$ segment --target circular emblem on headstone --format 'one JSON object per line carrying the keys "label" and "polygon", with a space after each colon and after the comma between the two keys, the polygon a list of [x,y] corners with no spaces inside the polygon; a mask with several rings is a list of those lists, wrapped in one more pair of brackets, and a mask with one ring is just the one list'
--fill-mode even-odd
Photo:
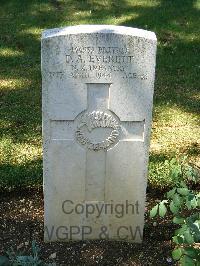
{"label": "circular emblem on headstone", "polygon": [[[75,133],[77,141],[82,145],[87,147],[88,149],[97,151],[100,150],[105,150],[111,146],[112,145],[118,142],[119,132],[119,124],[117,120],[112,115],[105,112],[98,111],[94,111],[92,112],[87,112],[82,115],[76,131]],[[90,133],[97,128],[111,128],[110,135],[109,135],[103,140],[99,142],[92,141],[90,138],[89,134],[85,134],[85,130],[89,133]]]}

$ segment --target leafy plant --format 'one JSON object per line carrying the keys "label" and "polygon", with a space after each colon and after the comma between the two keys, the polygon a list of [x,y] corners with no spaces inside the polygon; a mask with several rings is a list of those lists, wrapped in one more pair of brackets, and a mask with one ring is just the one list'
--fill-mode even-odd
{"label": "leafy plant", "polygon": [[173,223],[180,225],[179,229],[175,230],[173,238],[173,241],[177,247],[173,250],[172,255],[173,259],[180,262],[180,265],[185,266],[185,265],[190,266],[196,265],[200,266],[200,249],[197,248],[197,245],[200,241],[200,214],[199,210],[200,204],[200,193],[196,193],[190,189],[188,185],[189,181],[196,182],[198,177],[195,171],[187,162],[187,158],[185,157],[179,161],[174,158],[168,162],[170,171],[169,174],[173,180],[175,185],[171,190],[166,193],[166,198],[152,208],[150,212],[150,217],[152,218],[158,215],[163,218],[169,211],[173,216]]}
{"label": "leafy plant", "polygon": [[51,263],[47,264],[42,261],[39,257],[39,255],[40,249],[35,240],[33,240],[32,243],[32,254],[30,255],[23,255],[23,252],[18,252],[18,255],[11,247],[11,250],[7,252],[7,256],[0,256],[0,266],[53,266],[57,265],[55,263]]}

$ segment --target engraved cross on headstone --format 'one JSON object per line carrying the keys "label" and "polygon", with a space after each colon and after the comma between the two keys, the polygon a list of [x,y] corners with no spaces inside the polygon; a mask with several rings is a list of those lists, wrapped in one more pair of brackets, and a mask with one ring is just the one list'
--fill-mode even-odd
{"label": "engraved cross on headstone", "polygon": [[[122,121],[109,109],[110,91],[111,83],[87,83],[87,109],[77,116],[74,121],[63,121],[65,125],[61,127],[61,131],[59,138],[70,139],[76,139],[77,143],[86,149],[86,162],[85,185],[85,201],[106,201],[105,189],[106,171],[106,156],[110,149],[114,148],[119,141],[143,141],[144,121]],[[64,136],[64,133],[69,136]],[[57,127],[57,132],[59,131]],[[58,139],[57,135],[56,139]]]}

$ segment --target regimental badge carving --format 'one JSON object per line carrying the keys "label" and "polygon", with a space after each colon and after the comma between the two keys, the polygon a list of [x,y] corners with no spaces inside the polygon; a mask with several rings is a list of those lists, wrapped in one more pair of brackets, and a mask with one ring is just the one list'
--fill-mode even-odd
{"label": "regimental badge carving", "polygon": [[[111,146],[118,142],[119,132],[120,127],[118,121],[112,115],[105,112],[98,111],[94,111],[92,112],[87,112],[82,115],[76,131],[75,133],[77,141],[82,145],[88,148],[88,149],[96,151],[101,150],[105,150],[109,148]],[[84,127],[86,127],[86,128],[89,133],[96,128],[110,128],[111,132],[109,136],[104,140],[100,142],[94,142],[87,136],[86,135],[84,131]]]}

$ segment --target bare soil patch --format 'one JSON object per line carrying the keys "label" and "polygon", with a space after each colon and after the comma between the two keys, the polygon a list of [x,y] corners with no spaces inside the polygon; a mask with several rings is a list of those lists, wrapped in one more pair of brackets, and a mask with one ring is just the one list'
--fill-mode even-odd
{"label": "bare soil patch", "polygon": [[[168,216],[165,220],[161,220],[151,221],[147,216],[144,234],[144,239],[142,244],[135,244],[123,242],[118,242],[101,240],[95,241],[83,241],[63,243],[44,243],[43,238],[43,195],[41,190],[26,190],[7,193],[1,193],[0,198],[0,255],[4,255],[11,247],[18,252],[24,250],[26,255],[31,253],[31,244],[32,240],[36,240],[41,249],[40,256],[43,261],[48,262],[56,262],[56,265],[132,265],[157,265],[161,266],[170,265],[175,265],[171,258],[171,251],[173,247],[171,242],[171,238],[174,230],[174,225],[170,223]],[[151,207],[161,195],[156,195],[151,192],[147,194],[147,210]]]}

